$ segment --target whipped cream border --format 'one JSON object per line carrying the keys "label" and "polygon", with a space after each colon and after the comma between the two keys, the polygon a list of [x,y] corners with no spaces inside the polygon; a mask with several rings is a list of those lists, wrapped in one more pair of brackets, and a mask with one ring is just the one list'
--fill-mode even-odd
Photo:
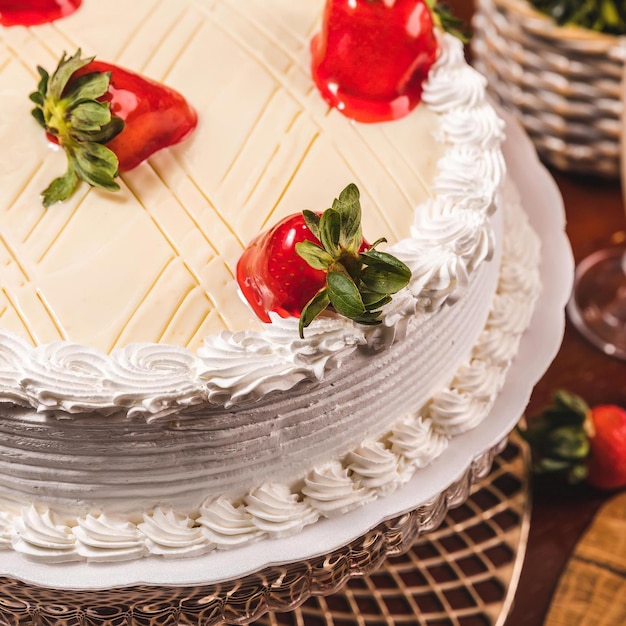
{"label": "whipped cream border", "polygon": [[96,349],[64,340],[34,347],[7,330],[0,330],[0,403],[30,407],[39,412],[60,411],[69,414],[125,412],[128,417],[141,416],[150,419],[173,413],[192,405],[205,404],[229,407],[257,400],[271,392],[288,390],[303,380],[321,380],[328,369],[336,367],[360,345],[383,345],[401,338],[417,312],[431,312],[460,298],[473,272],[494,253],[494,238],[489,219],[506,168],[500,149],[504,125],[486,99],[484,78],[466,64],[461,42],[446,34],[440,36],[440,53],[424,88],[423,103],[436,113],[439,121],[439,139],[444,145],[444,155],[440,162],[431,200],[416,209],[411,235],[388,249],[410,266],[413,276],[410,283],[384,310],[382,327],[357,327],[352,321],[326,316],[310,325],[305,341],[298,338],[297,320],[275,318],[262,332],[225,332],[207,337],[197,354],[179,346],[152,344],[131,344],[108,355]]}
{"label": "whipped cream border", "polygon": [[445,450],[451,438],[475,427],[487,416],[504,383],[508,369],[517,353],[522,334],[529,325],[541,287],[539,272],[540,244],[521,206],[519,195],[511,182],[506,182],[502,197],[504,224],[503,254],[497,288],[486,324],[466,362],[459,367],[450,385],[437,392],[423,409],[398,420],[383,438],[364,442],[342,459],[311,469],[300,486],[272,483],[258,486],[237,502],[223,496],[205,501],[198,512],[177,511],[161,505],[137,515],[144,520],[137,524],[124,519],[103,515],[89,515],[60,523],[62,516],[49,509],[32,504],[17,514],[0,511],[0,549],[13,549],[31,560],[52,563],[79,561],[102,562],[127,561],[151,555],[167,558],[184,558],[234,548],[260,540],[294,535],[320,518],[337,516],[389,494],[408,482],[417,470],[429,464]]}

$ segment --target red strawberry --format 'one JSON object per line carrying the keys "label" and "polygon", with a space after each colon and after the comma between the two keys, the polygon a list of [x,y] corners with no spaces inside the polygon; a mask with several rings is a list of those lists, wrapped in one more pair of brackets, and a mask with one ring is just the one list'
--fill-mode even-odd
{"label": "red strawberry", "polygon": [[464,35],[459,29],[461,22],[453,17],[434,0],[326,0],[321,30],[311,41],[312,62],[311,67],[313,78],[323,98],[331,105],[350,118],[362,122],[377,122],[395,119],[405,116],[420,102],[424,82],[437,56],[438,45],[434,30],[434,23],[463,39]]}
{"label": "red strawberry", "polygon": [[626,410],[613,405],[602,405],[591,408],[591,418],[594,430],[590,439],[590,452],[587,462],[588,475],[586,479],[589,484],[602,489],[616,489],[626,486]]}
{"label": "red strawberry", "polygon": [[127,171],[135,167],[156,151],[184,140],[196,128],[197,118],[195,110],[191,108],[181,94],[170,88],[125,69],[96,60],[75,72],[71,80],[95,72],[105,73],[110,72],[110,81],[107,93],[99,98],[99,102],[109,102],[111,114],[125,121],[125,128],[105,145],[118,156],[120,171]]}
{"label": "red strawberry", "polygon": [[0,24],[4,26],[12,26],[16,25],[31,26],[48,23],[70,14],[76,10],[81,4],[81,0],[23,0],[19,2],[15,0],[0,0]]}
{"label": "red strawberry", "polygon": [[420,101],[423,83],[436,57],[438,47],[434,32],[432,16],[425,0],[328,0],[325,7],[321,32],[312,40],[312,75],[324,99],[347,116],[358,121],[373,122],[399,118],[410,112]]}
{"label": "red strawberry", "polygon": [[324,271],[312,268],[295,250],[295,245],[303,241],[310,241],[319,245],[319,241],[307,226],[303,214],[295,214],[284,219],[251,242],[244,252],[237,265],[237,280],[244,295],[257,316],[263,321],[269,323],[270,319],[268,313],[272,311],[283,317],[299,317],[306,304],[324,287],[326,276]]}
{"label": "red strawberry", "polygon": [[557,471],[566,473],[572,483],[583,480],[600,489],[618,489],[626,486],[626,410],[615,405],[602,405],[591,408],[579,397],[564,391],[554,393],[553,403],[538,416],[530,421],[527,429],[521,431],[522,436],[530,443],[533,453],[535,470],[540,473]]}
{"label": "red strawberry", "polygon": [[49,138],[63,147],[68,155],[68,169],[65,175],[55,180],[43,193],[44,206],[48,206],[71,195],[81,179],[91,185],[113,191],[120,188],[115,179],[120,172],[132,169],[156,151],[182,141],[196,128],[197,114],[180,93],[170,88],[122,68],[104,62],[81,58],[80,51],[68,59],[64,56],[52,76],[40,67],[41,80],[37,91],[29,96],[36,105],[32,112],[37,121],[44,127]]}
{"label": "red strawberry", "polygon": [[332,206],[320,215],[309,211],[287,217],[268,231],[260,235],[246,248],[237,265],[237,278],[241,291],[258,317],[265,322],[270,322],[269,312],[275,312],[283,317],[300,317],[300,334],[321,313],[330,305],[338,313],[363,324],[379,324],[380,308],[391,300],[391,295],[404,287],[410,278],[410,270],[393,256],[374,249],[383,239],[370,246],[363,240],[361,228],[361,212],[358,189],[352,184],[343,190]]}

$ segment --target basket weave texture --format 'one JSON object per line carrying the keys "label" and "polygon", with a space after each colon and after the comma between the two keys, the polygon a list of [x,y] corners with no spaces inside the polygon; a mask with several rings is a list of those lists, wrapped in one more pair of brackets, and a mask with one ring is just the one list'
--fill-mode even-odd
{"label": "basket weave texture", "polygon": [[551,19],[539,13],[525,0],[476,0],[476,10],[473,21],[472,55],[475,67],[487,78],[492,95],[502,104],[516,114],[534,143],[541,159],[558,169],[613,178],[620,177],[620,130],[623,105],[620,97],[621,79],[626,59],[626,38],[603,34],[576,27],[559,27]]}

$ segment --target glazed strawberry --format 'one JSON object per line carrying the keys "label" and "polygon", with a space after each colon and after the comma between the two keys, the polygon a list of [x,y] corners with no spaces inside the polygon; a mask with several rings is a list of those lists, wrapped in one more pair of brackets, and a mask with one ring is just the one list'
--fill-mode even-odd
{"label": "glazed strawberry", "polygon": [[156,151],[184,140],[196,127],[197,115],[181,94],[166,86],[119,67],[89,58],[82,58],[80,50],[70,58],[63,57],[51,77],[43,68],[38,68],[41,78],[38,90],[29,96],[36,106],[32,111],[33,115],[46,131],[48,138],[62,146],[68,157],[68,168],[64,176],[55,179],[43,193],[43,202],[46,207],[71,195],[81,179],[93,186],[112,191],[118,190],[119,186],[115,179],[120,172],[132,169]]}
{"label": "glazed strawberry", "polygon": [[339,314],[364,324],[379,324],[380,308],[391,300],[391,295],[406,286],[411,274],[410,269],[393,256],[374,249],[385,239],[380,239],[371,246],[363,239],[361,225],[361,211],[358,188],[353,183],[343,190],[332,206],[321,214],[306,211],[287,217],[251,242],[240,258],[237,267],[237,279],[242,293],[258,317],[265,322],[271,322],[269,313],[274,312],[283,317],[300,317],[300,334],[320,314],[329,307]]}
{"label": "glazed strawberry", "polygon": [[521,431],[522,436],[529,442],[533,451],[534,467],[539,473],[556,471],[566,473],[571,482],[585,481],[595,487],[608,490],[626,487],[626,410],[614,405],[602,405],[591,408],[578,396],[562,391],[554,393],[552,405],[545,409],[540,416],[531,420],[527,429]]}
{"label": "glazed strawberry", "polygon": [[460,30],[461,22],[453,17],[434,0],[327,0],[324,11],[321,30],[311,41],[312,60],[311,65],[312,76],[323,98],[349,118],[362,122],[377,122],[397,119],[406,115],[420,102],[424,83],[438,53],[438,44],[434,26],[439,26],[465,40],[465,34]]}
{"label": "glazed strawberry", "polygon": [[438,46],[434,31],[432,14],[425,0],[327,0],[325,7],[321,32],[312,40],[312,74],[318,88],[326,101],[350,118],[364,122],[375,122],[399,118],[410,112],[420,101],[423,84],[437,55]]}
{"label": "glazed strawberry", "polygon": [[303,214],[295,214],[284,219],[267,232],[259,236],[246,248],[237,266],[237,279],[242,292],[258,317],[266,323],[271,321],[268,314],[271,310],[282,317],[299,316],[306,305],[316,293],[324,287],[326,276],[324,271],[313,268],[295,252],[295,245],[306,240],[319,244],[319,240],[315,237],[307,226]]}
{"label": "glazed strawberry", "polygon": [[23,0],[18,2],[15,0],[0,0],[0,24],[4,26],[13,26],[17,25],[28,26],[33,26],[51,22],[68,15],[77,10],[81,4],[81,0]]}

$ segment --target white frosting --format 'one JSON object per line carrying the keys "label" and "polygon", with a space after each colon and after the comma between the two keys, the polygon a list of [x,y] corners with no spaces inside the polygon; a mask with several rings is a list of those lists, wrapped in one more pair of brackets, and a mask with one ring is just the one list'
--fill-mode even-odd
{"label": "white frosting", "polygon": [[13,546],[15,550],[34,560],[39,560],[51,563],[58,563],[77,559],[75,545],[76,541],[71,527],[61,524],[56,524],[49,509],[41,513],[33,506],[23,510],[20,516],[16,516],[14,520],[14,535]]}
{"label": "white frosting", "polygon": [[259,399],[271,391],[286,391],[302,380],[311,379],[321,380],[329,367],[336,367],[359,346],[365,343],[364,331],[343,319],[324,318],[317,321],[307,332],[305,340],[299,339],[298,320],[294,318],[284,319],[271,313],[272,323],[262,335],[248,332],[232,333],[225,332],[207,339],[198,354],[201,360],[199,376],[202,381],[206,381],[209,402],[231,406],[241,400]]}
{"label": "white frosting", "polygon": [[144,522],[140,523],[137,528],[145,538],[148,551],[152,554],[173,558],[197,556],[206,552],[214,547],[206,538],[201,529],[189,516],[160,507],[156,507],[152,512],[144,514]]}
{"label": "white frosting", "polygon": [[427,466],[431,461],[439,456],[444,451],[448,444],[448,438],[434,429],[431,420],[425,419],[421,416],[412,415],[394,426],[389,439],[391,450],[407,468],[419,468]]}
{"label": "white frosting", "polygon": [[367,489],[338,461],[334,461],[323,467],[313,469],[305,479],[305,485],[301,490],[312,506],[318,510],[324,517],[332,517],[346,512],[355,507],[372,501],[377,497],[374,490]]}
{"label": "white frosting", "polygon": [[156,507],[139,523],[112,521],[107,516],[77,518],[70,526],[55,523],[55,514],[48,509],[41,513],[33,506],[14,515],[5,512],[0,519],[0,546],[6,546],[10,537],[14,548],[29,558],[51,563],[83,559],[96,562],[140,557],[144,553],[169,557],[181,557],[203,553],[215,549],[229,549],[262,539],[294,534],[320,517],[332,517],[368,503],[392,491],[409,480],[414,473],[437,458],[446,447],[450,438],[475,426],[486,416],[501,387],[525,327],[518,319],[529,319],[539,293],[538,258],[538,239],[529,227],[515,191],[506,186],[505,241],[501,266],[502,270],[492,309],[476,344],[465,362],[461,363],[448,387],[441,389],[423,409],[399,419],[377,439],[362,443],[342,458],[310,469],[301,482],[265,484],[252,490],[242,500],[235,502],[223,496],[208,499],[195,514]]}
{"label": "white frosting", "polygon": [[[319,3],[270,0],[266,3],[202,0],[185,0],[186,16],[177,23],[177,37],[189,26],[189,47],[182,52],[171,80],[209,115],[227,105],[207,96],[196,76],[198,45],[208,59],[214,44],[229,48],[241,69],[241,82],[254,81],[255,94],[272,84],[260,109],[272,112],[271,124],[247,101],[257,120],[246,121],[247,108],[231,112],[236,125],[200,126],[191,142],[155,156],[149,163],[123,177],[122,194],[115,200],[85,189],[65,207],[46,214],[46,219],[66,219],[68,210],[76,227],[97,207],[128,211],[118,224],[135,223],[145,238],[137,248],[152,245],[145,215],[176,250],[188,238],[192,255],[183,265],[204,286],[211,282],[216,306],[205,310],[193,341],[169,342],[171,329],[154,331],[161,343],[143,338],[153,321],[123,323],[114,341],[95,332],[93,347],[85,347],[80,331],[73,341],[40,341],[52,329],[20,336],[18,323],[0,331],[0,547],[9,543],[28,558],[50,562],[126,560],[148,554],[175,559],[296,533],[322,516],[337,515],[390,493],[441,453],[451,436],[475,426],[489,411],[534,306],[538,285],[538,249],[513,191],[504,198],[504,231],[495,201],[506,169],[500,151],[502,124],[485,100],[484,81],[464,63],[461,43],[445,35],[441,41],[441,53],[424,89],[424,104],[402,121],[378,125],[354,125],[324,106],[309,79],[307,43]],[[315,321],[300,341],[295,320],[279,320],[261,329],[237,296],[232,275],[233,260],[264,222],[301,208],[302,198],[327,206],[316,194],[357,179],[367,219],[392,231],[390,250],[412,267],[412,283],[385,308],[381,327],[361,327],[329,315]],[[59,31],[102,51],[102,57],[123,61],[124,51],[114,51],[102,24],[89,31],[84,11],[58,23]],[[196,203],[208,211],[176,218],[200,224],[208,219],[220,266],[191,233],[181,234],[167,210],[180,203],[190,210]],[[231,146],[222,132],[234,134],[248,122],[252,126],[230,171],[203,145]],[[222,73],[221,60],[206,67],[224,94],[230,93],[232,75]],[[132,6],[129,24],[142,24],[153,4],[140,0]],[[15,50],[30,30],[0,31]],[[173,19],[171,5],[154,18],[167,34]],[[230,203],[242,208],[227,224],[219,210]],[[278,134],[282,139],[269,156],[264,146]],[[199,187],[220,175],[223,179],[209,192]],[[140,50],[141,36],[130,34],[131,49]],[[76,242],[90,241],[84,231],[75,230]],[[207,27],[216,37],[195,37]],[[43,174],[53,169],[45,153]],[[173,51],[168,43],[161,48],[165,58]],[[19,197],[32,202],[32,188]],[[277,183],[284,193],[274,198]],[[151,303],[154,318],[161,309]],[[201,336],[197,351],[190,345]]]}
{"label": "white frosting", "polygon": [[84,518],[77,518],[77,524],[73,530],[76,541],[76,554],[80,557],[87,560],[116,561],[132,560],[144,556],[147,552],[144,543],[144,536],[137,526],[125,520],[117,520],[104,515],[95,516],[88,515]]}
{"label": "white frosting", "polygon": [[0,511],[0,548],[5,549],[10,547],[12,542],[13,534],[13,527],[12,516],[8,513]]}
{"label": "white frosting", "polygon": [[202,532],[210,543],[214,544],[219,549],[228,549],[258,540],[267,535],[254,524],[252,515],[243,504],[234,504],[222,496],[214,500],[206,502],[200,509],[200,516],[197,521],[203,528]]}
{"label": "white frosting", "polygon": [[302,501],[298,493],[294,493],[287,485],[278,483],[262,485],[250,493],[246,498],[246,508],[252,517],[254,525],[260,530],[273,537],[281,537],[296,534],[305,526],[316,521],[319,516],[313,509],[308,502]]}
{"label": "white frosting", "polygon": [[401,478],[398,472],[398,459],[386,446],[382,441],[363,443],[355,450],[349,454],[347,460],[348,468],[354,476],[356,481],[367,489],[375,491],[382,495],[393,492],[401,482]]}

